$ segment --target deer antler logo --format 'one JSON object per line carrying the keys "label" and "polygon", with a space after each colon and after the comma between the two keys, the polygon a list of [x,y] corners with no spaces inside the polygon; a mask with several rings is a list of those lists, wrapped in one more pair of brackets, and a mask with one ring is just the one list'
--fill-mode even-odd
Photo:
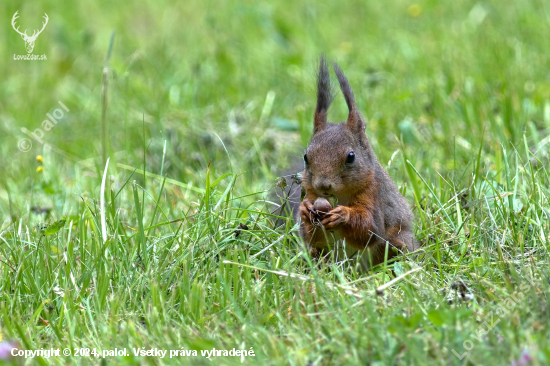
{"label": "deer antler logo", "polygon": [[31,37],[26,34],[27,29],[23,32],[19,31],[19,27],[16,28],[16,20],[18,17],[18,12],[17,10],[13,17],[11,23],[14,30],[21,35],[21,36],[25,42],[25,46],[27,50],[28,53],[32,53],[34,46],[34,44],[39,34],[43,31],[47,24],[49,19],[46,13],[44,17],[45,21],[41,30],[37,32],[35,29]]}

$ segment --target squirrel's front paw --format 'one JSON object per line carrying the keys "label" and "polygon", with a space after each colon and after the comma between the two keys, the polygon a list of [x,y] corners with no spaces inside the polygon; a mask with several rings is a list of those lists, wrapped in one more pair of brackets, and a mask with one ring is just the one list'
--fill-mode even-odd
{"label": "squirrel's front paw", "polygon": [[305,200],[300,203],[299,209],[299,213],[300,217],[303,222],[312,222],[314,218],[314,201],[312,200]]}
{"label": "squirrel's front paw", "polygon": [[339,206],[334,209],[330,211],[326,214],[327,217],[323,219],[321,223],[326,230],[335,230],[339,228],[344,224],[348,223],[350,218],[350,209],[344,206]]}

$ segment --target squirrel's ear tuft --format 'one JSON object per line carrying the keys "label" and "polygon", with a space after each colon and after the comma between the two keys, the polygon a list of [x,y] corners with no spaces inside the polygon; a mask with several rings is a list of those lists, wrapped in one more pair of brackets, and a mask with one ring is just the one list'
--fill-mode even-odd
{"label": "squirrel's ear tuft", "polygon": [[330,81],[330,77],[327,63],[324,55],[321,55],[319,63],[319,68],[317,78],[317,104],[314,117],[314,133],[322,129],[327,122],[327,115],[328,109],[333,99],[334,98]]}
{"label": "squirrel's ear tuft", "polygon": [[347,121],[347,125],[354,131],[358,132],[363,133],[365,129],[365,124],[356,106],[355,101],[354,95],[352,90],[347,79],[340,68],[336,63],[333,63],[333,67],[340,85],[341,90],[344,95],[346,103],[348,107],[349,113]]}

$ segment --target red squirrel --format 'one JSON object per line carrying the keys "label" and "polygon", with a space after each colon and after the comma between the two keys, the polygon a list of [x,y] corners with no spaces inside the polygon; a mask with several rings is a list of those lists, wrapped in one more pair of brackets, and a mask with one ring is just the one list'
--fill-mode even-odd
{"label": "red squirrel", "polygon": [[[406,200],[399,191],[391,178],[378,161],[365,133],[366,125],[356,105],[353,92],[347,79],[337,64],[332,64],[349,110],[347,121],[336,124],[327,122],[327,112],[333,98],[328,67],[325,57],[321,57],[317,81],[317,103],[314,115],[314,125],[313,136],[304,156],[305,169],[302,173],[302,185],[305,190],[305,198],[300,204],[298,212],[301,222],[300,234],[306,243],[319,250],[328,249],[327,239],[334,238],[344,239],[347,247],[351,247],[356,251],[364,248],[368,254],[368,266],[382,263],[387,255],[388,260],[398,253],[412,252],[418,247],[412,231],[413,214]],[[333,209],[328,202],[323,201],[315,202],[319,198],[330,198],[335,196],[339,204]],[[386,251],[387,242],[391,245]]]}

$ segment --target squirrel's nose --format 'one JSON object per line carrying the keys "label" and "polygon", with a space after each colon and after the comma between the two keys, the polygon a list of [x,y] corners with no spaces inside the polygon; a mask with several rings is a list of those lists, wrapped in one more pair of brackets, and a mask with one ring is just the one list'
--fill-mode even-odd
{"label": "squirrel's nose", "polygon": [[316,187],[315,187],[317,191],[322,193],[328,195],[332,188],[330,181],[324,179],[322,180],[317,181]]}

